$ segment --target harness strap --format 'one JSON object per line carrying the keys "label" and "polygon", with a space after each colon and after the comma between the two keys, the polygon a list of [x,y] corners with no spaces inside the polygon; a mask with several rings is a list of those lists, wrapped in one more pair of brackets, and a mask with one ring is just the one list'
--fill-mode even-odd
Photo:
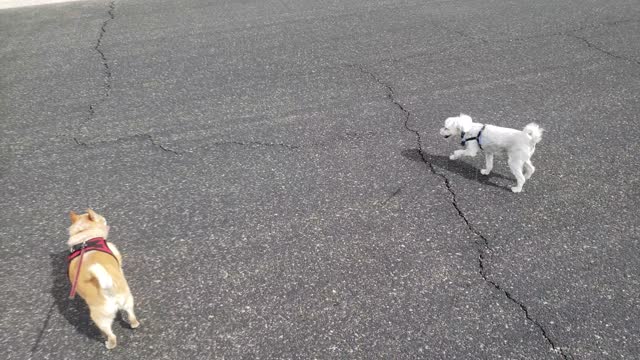
{"label": "harness strap", "polygon": [[113,256],[117,259],[108,246],[107,242],[104,238],[98,237],[100,238],[94,238],[86,241],[80,244],[76,245],[71,248],[71,252],[67,258],[68,264],[74,259],[80,255],[82,249],[86,248],[86,251],[99,251],[107,253]]}
{"label": "harness strap", "polygon": [[85,242],[81,244],[82,246],[79,256],[79,261],[77,269],[69,296],[69,299],[74,299],[75,297],[77,286],[78,281],[81,268],[83,259],[83,256],[85,252],[86,246],[86,242]]}
{"label": "harness strap", "polygon": [[478,144],[479,147],[482,151],[482,147],[480,143],[480,137],[482,133],[486,126],[487,125],[483,125],[483,126],[476,136],[474,137],[467,138],[465,139],[464,137],[466,133],[465,132],[461,132],[461,145],[464,146],[466,145],[466,142],[475,140]]}

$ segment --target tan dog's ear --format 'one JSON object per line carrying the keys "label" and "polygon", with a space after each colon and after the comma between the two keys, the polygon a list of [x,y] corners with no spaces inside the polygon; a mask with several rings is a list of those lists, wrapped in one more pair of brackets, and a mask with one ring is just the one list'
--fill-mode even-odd
{"label": "tan dog's ear", "polygon": [[87,209],[87,212],[89,216],[89,220],[94,221],[98,220],[99,216],[98,214],[91,209]]}
{"label": "tan dog's ear", "polygon": [[80,216],[73,211],[69,211],[71,212],[69,213],[72,224],[79,220]]}

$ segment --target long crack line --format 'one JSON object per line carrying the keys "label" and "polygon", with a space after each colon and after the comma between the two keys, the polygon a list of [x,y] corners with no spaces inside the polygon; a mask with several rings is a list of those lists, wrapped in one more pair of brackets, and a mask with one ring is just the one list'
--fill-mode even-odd
{"label": "long crack line", "polygon": [[640,65],[640,60],[629,58],[615,54],[607,50],[601,48],[592,43],[584,37],[575,34],[572,32],[565,35],[579,40],[580,40],[590,48],[594,49],[611,57],[633,63],[633,64]]}
{"label": "long crack line", "polygon": [[411,114],[404,106],[395,99],[395,92],[392,86],[384,82],[371,72],[358,65],[349,65],[349,66],[358,68],[363,73],[368,75],[376,82],[386,88],[387,92],[387,98],[405,114],[404,126],[406,130],[411,132],[416,135],[419,148],[419,153],[424,163],[426,163],[432,173],[442,178],[448,191],[452,197],[452,205],[470,230],[481,239],[481,243],[485,248],[490,249],[488,240],[470,223],[458,205],[457,196],[453,189],[449,180],[445,175],[437,171],[432,164],[428,160],[423,150],[421,135],[418,131],[409,126],[409,122]]}
{"label": "long crack line", "polygon": [[485,258],[487,254],[491,249],[488,239],[483,235],[472,225],[458,205],[457,196],[452,186],[450,181],[446,175],[437,171],[433,165],[428,159],[423,148],[421,135],[418,130],[414,129],[409,126],[409,121],[411,117],[411,113],[395,98],[395,91],[391,85],[383,81],[375,74],[365,69],[359,65],[347,65],[350,67],[354,67],[358,69],[363,73],[369,76],[377,83],[386,89],[387,98],[405,114],[404,126],[406,130],[413,133],[416,137],[418,146],[418,150],[422,160],[427,166],[431,173],[443,179],[445,186],[451,197],[451,203],[457,212],[459,217],[464,221],[470,231],[480,239],[475,241],[478,253],[478,261],[479,273],[484,281],[500,292],[510,301],[518,306],[524,314],[526,319],[537,327],[545,340],[551,347],[553,351],[560,354],[563,359],[569,359],[569,355],[549,337],[548,333],[541,323],[531,316],[527,307],[520,301],[513,296],[510,292],[488,277],[485,267]]}
{"label": "long crack line", "polygon": [[73,141],[79,146],[82,146],[87,148],[92,147],[108,144],[113,144],[125,142],[130,141],[140,140],[147,141],[153,146],[158,148],[166,152],[172,153],[176,155],[181,155],[180,152],[169,148],[156,141],[151,134],[144,133],[142,134],[137,134],[119,138],[111,140],[104,140],[92,142],[86,142],[82,141],[75,137],[73,137]]}
{"label": "long crack line", "polygon": [[[75,144],[86,148],[95,147],[103,145],[123,143],[124,142],[139,141],[141,140],[150,142],[154,147],[157,147],[166,152],[169,152],[178,155],[182,155],[183,153],[172,149],[160,143],[150,134],[146,133],[136,134],[108,140],[100,140],[87,142],[83,141],[76,137],[71,138]],[[213,142],[208,145],[215,146],[223,146],[234,145],[246,147],[278,147],[293,150],[297,150],[301,148],[300,146],[281,143],[271,143],[252,141],[245,142],[241,141],[222,141],[220,142]]]}
{"label": "long crack line", "polygon": [[111,95],[112,83],[112,75],[108,60],[102,48],[102,42],[106,32],[108,23],[115,19],[115,0],[109,3],[109,9],[106,13],[110,16],[101,24],[100,32],[93,48],[100,56],[103,68],[104,79],[103,80],[103,94],[99,99],[89,105],[88,115],[84,122],[88,122],[95,116],[96,108]]}
{"label": "long crack line", "polygon": [[571,357],[564,350],[551,339],[548,333],[542,324],[531,316],[529,310],[522,302],[517,299],[507,290],[494,281],[488,278],[488,276],[484,267],[485,263],[485,257],[486,253],[480,248],[478,250],[478,262],[481,276],[487,283],[491,285],[497,290],[503,293],[508,299],[519,307],[525,315],[526,319],[532,323],[537,327],[546,341],[551,347],[553,351],[559,354],[563,359],[567,360]]}
{"label": "long crack line", "polygon": [[111,78],[112,76],[108,61],[106,57],[104,52],[101,47],[104,36],[106,33],[106,28],[109,22],[115,19],[114,10],[115,12],[115,0],[109,3],[109,8],[108,12],[109,18],[105,20],[102,24],[100,33],[95,46],[94,45],[94,50],[99,53],[101,58],[104,69],[104,73],[105,77],[104,79],[105,97],[109,97],[111,92]]}
{"label": "long crack line", "polygon": [[276,147],[283,147],[289,149],[295,150],[300,148],[300,146],[287,144],[283,143],[269,143],[252,141],[248,142],[234,141],[223,141],[219,142],[214,142],[209,145],[218,146],[231,145],[246,146],[248,147],[253,146]]}
{"label": "long crack line", "polygon": [[181,155],[181,153],[175,150],[169,148],[154,140],[154,138],[149,134],[143,134],[142,137],[146,138],[153,146],[157,147],[166,152],[168,152],[172,153],[176,155]]}

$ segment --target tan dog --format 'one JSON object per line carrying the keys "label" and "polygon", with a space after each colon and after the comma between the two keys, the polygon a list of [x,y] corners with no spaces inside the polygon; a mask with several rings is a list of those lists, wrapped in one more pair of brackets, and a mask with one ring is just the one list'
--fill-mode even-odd
{"label": "tan dog", "polygon": [[[90,310],[90,316],[100,330],[107,338],[105,344],[108,349],[113,349],[117,344],[117,339],[111,328],[112,323],[118,311],[123,309],[127,314],[131,328],[137,328],[140,324],[134,313],[134,301],[122,270],[122,257],[115,245],[106,241],[109,229],[105,218],[89,209],[87,214],[78,215],[71,210],[70,215],[72,224],[69,229],[70,238],[67,243],[71,251],[69,258],[68,275],[73,287],[77,275],[76,291],[86,302]],[[81,254],[83,245],[85,254]],[[78,273],[78,265],[82,262]]]}

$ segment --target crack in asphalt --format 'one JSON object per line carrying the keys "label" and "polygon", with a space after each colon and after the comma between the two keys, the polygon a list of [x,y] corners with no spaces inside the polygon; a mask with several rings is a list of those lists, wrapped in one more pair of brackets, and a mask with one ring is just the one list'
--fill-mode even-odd
{"label": "crack in asphalt", "polygon": [[109,8],[108,12],[109,18],[105,20],[102,24],[100,33],[95,46],[94,45],[94,50],[99,53],[103,64],[105,77],[104,81],[105,93],[104,97],[109,97],[111,90],[111,78],[112,76],[110,67],[108,61],[104,52],[101,48],[103,38],[106,33],[106,28],[109,22],[115,19],[114,10],[115,12],[115,0],[109,3]]}
{"label": "crack in asphalt", "polygon": [[488,44],[489,40],[479,36],[475,36],[467,33],[461,30],[454,29],[439,23],[439,24],[432,23],[437,27],[456,34],[464,38],[466,38],[482,42],[483,43]]}
{"label": "crack in asphalt", "polygon": [[447,190],[451,196],[451,204],[457,212],[459,217],[463,220],[469,230],[480,239],[475,241],[478,253],[478,261],[479,273],[484,281],[503,294],[508,300],[517,305],[524,314],[526,319],[537,327],[545,340],[551,347],[553,351],[560,354],[563,359],[569,359],[569,355],[551,339],[547,331],[541,323],[532,317],[527,307],[520,301],[514,297],[511,293],[496,282],[488,277],[485,267],[487,252],[491,251],[490,245],[488,239],[477,230],[470,222],[458,204],[457,195],[453,188],[449,179],[446,175],[437,171],[433,165],[428,159],[423,149],[422,139],[419,131],[410,127],[409,122],[411,115],[410,111],[403,106],[396,98],[394,88],[389,84],[383,81],[374,73],[365,69],[359,65],[348,64],[347,66],[359,69],[360,72],[369,76],[378,84],[382,86],[386,89],[386,97],[398,108],[405,114],[404,126],[406,130],[414,134],[417,140],[419,153],[423,162],[427,165],[431,173],[441,178]]}
{"label": "crack in asphalt", "polygon": [[172,153],[176,155],[181,155],[181,153],[175,150],[169,148],[154,140],[154,138],[149,134],[144,134],[144,138],[145,137],[150,141],[153,146],[157,147],[166,152],[168,152]]}
{"label": "crack in asphalt", "polygon": [[389,196],[380,204],[383,206],[385,206],[389,201],[395,197],[400,194],[404,186],[401,186],[398,188]]}
{"label": "crack in asphalt", "polygon": [[631,22],[636,22],[640,21],[640,19],[637,19],[634,18],[630,19],[623,19],[605,22],[593,24],[588,24],[581,26],[578,28],[568,31],[569,32],[575,32],[584,30],[590,28],[604,27],[611,26],[616,26],[620,24],[623,24]]}
{"label": "crack in asphalt", "polygon": [[602,27],[611,27],[631,22],[638,22],[638,19],[622,19],[615,21],[593,24],[584,25],[574,29],[558,32],[537,35],[526,37],[515,38],[514,41],[521,41],[529,39],[558,36],[563,36],[573,38],[579,40],[589,47],[606,55],[611,57],[638,65],[640,65],[640,60],[619,55],[597,46],[586,38],[587,37],[578,35],[577,33],[584,30]]}
{"label": "crack in asphalt", "polygon": [[[85,142],[80,140],[76,137],[72,138],[76,145],[88,148],[108,144],[116,144],[134,140],[143,141],[148,141],[155,147],[157,147],[166,152],[172,153],[176,155],[182,155],[182,152],[170,148],[158,142],[151,134],[144,133],[142,134],[137,134],[118,138],[110,140],[102,140],[91,142]],[[208,145],[216,146],[234,145],[248,147],[276,147],[285,148],[291,150],[295,150],[300,149],[300,146],[281,143],[272,143],[252,141],[247,142],[237,141],[221,141],[219,142],[213,142]]]}
{"label": "crack in asphalt", "polygon": [[[472,35],[464,31],[455,29],[441,24],[435,24],[435,26],[462,37],[478,41],[487,44],[498,42],[523,41],[542,38],[559,36],[572,37],[581,40],[590,47],[615,58],[631,62],[640,65],[640,60],[620,56],[600,48],[596,46],[585,38],[575,35],[575,33],[588,29],[603,27],[611,27],[632,22],[639,22],[640,19],[623,19],[614,21],[583,25],[579,27],[562,31],[551,32],[533,35],[510,38],[505,38],[491,41],[480,36]],[[423,51],[403,57],[384,59],[383,61],[399,62],[432,54],[432,51]]]}
{"label": "crack in asphalt", "polygon": [[571,358],[565,351],[550,338],[546,330],[542,324],[531,316],[529,311],[527,307],[521,302],[512,295],[509,291],[504,289],[498,284],[492,280],[488,278],[484,269],[484,253],[479,248],[479,265],[481,269],[480,273],[485,281],[490,284],[496,289],[501,292],[512,302],[518,305],[525,315],[526,319],[533,323],[541,332],[543,336],[547,343],[549,343],[553,351],[559,354],[563,359],[567,360]]}
{"label": "crack in asphalt", "polygon": [[146,133],[144,134],[137,134],[129,136],[119,138],[111,140],[103,140],[92,142],[84,142],[79,140],[75,137],[73,137],[74,142],[78,145],[88,148],[108,144],[115,144],[134,140],[143,141],[149,141],[153,146],[158,148],[166,152],[172,153],[176,155],[181,155],[181,153],[175,150],[169,148],[163,145],[155,140],[152,135]]}
{"label": "crack in asphalt", "polygon": [[86,147],[88,147],[88,144],[84,142],[79,141],[76,137],[73,137],[74,142],[78,145]]}
{"label": "crack in asphalt", "polygon": [[640,66],[640,60],[633,59],[618,55],[597,46],[591,42],[585,37],[577,35],[573,33],[568,33],[563,35],[570,37],[580,40],[584,43],[590,48],[594,49],[611,57],[633,63]]}
{"label": "crack in asphalt", "polygon": [[97,106],[104,102],[111,94],[112,83],[112,75],[108,60],[104,52],[101,47],[103,39],[106,33],[106,28],[109,22],[115,19],[114,10],[115,12],[115,0],[109,3],[109,9],[106,13],[110,16],[102,23],[99,35],[93,48],[100,56],[103,67],[104,78],[103,95],[97,100],[89,105],[88,115],[84,122],[89,122],[94,117]]}
{"label": "crack in asphalt", "polygon": [[524,40],[540,38],[558,36],[572,36],[573,33],[582,31],[587,29],[591,29],[601,27],[610,27],[631,22],[636,22],[640,21],[640,20],[636,19],[624,19],[613,21],[600,23],[583,25],[577,28],[554,32],[538,34],[534,35],[507,39],[513,41],[524,41]]}
{"label": "crack in asphalt", "polygon": [[232,145],[236,145],[250,147],[260,146],[269,147],[282,147],[293,150],[301,148],[300,146],[287,144],[283,143],[269,143],[253,141],[248,142],[234,141],[223,141],[219,142],[214,142],[209,145],[217,146]]}

